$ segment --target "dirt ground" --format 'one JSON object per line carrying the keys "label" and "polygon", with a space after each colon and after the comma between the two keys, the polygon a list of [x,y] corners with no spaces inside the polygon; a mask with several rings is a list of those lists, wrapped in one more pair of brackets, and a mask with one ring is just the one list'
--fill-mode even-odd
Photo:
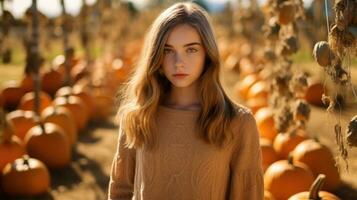
{"label": "dirt ground", "polygon": [[114,123],[114,119],[113,117],[107,122],[95,123],[91,123],[88,128],[79,135],[79,141],[73,150],[73,154],[71,165],[64,169],[55,171],[50,171],[51,179],[51,189],[45,194],[35,198],[12,198],[0,196],[1,200],[9,200],[13,199],[20,200],[53,200],[101,200],[106,199],[107,188],[109,180],[109,175],[112,159],[115,152],[117,136],[117,128]]}
{"label": "dirt ground", "polygon": [[[117,140],[117,127],[114,121],[114,116],[108,122],[94,123],[90,123],[87,129],[80,134],[78,143],[73,152],[73,161],[70,166],[65,169],[58,171],[51,171],[51,175],[52,179],[51,188],[46,194],[35,198],[12,198],[0,196],[1,200],[21,199],[28,200],[32,199],[43,200],[99,200],[106,199],[107,189],[111,164],[113,156],[115,152]],[[308,124],[308,133],[312,136],[317,136],[321,142],[329,146],[337,156],[337,145],[335,145],[333,127],[336,118],[338,114],[327,115],[324,108],[312,107],[311,119]],[[357,200],[357,148],[349,150],[349,172],[341,170],[342,178],[346,184],[335,193],[345,200]],[[236,75],[229,73],[224,73],[224,85],[229,94],[232,95],[232,86],[237,79]],[[342,122],[345,125],[352,115],[357,113],[357,106],[353,105],[343,111],[341,118]]]}

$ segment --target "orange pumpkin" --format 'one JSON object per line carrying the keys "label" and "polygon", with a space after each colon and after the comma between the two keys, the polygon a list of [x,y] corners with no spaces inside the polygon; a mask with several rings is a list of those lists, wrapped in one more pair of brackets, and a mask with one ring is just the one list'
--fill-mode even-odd
{"label": "orange pumpkin", "polygon": [[68,86],[64,86],[64,87],[59,88],[56,93],[55,95],[56,99],[58,97],[67,97],[72,95],[72,87]]}
{"label": "orange pumpkin", "polygon": [[9,110],[14,110],[18,105],[19,104],[22,97],[25,93],[25,91],[20,87],[18,85],[16,82],[17,81],[7,81],[9,82],[5,82],[2,86],[3,90],[2,88],[0,95],[3,102],[2,103],[4,109]]}
{"label": "orange pumpkin", "polygon": [[91,80],[85,79],[81,79],[79,80],[75,83],[74,87],[87,90],[87,89],[90,90],[91,85],[91,83],[92,85]]}
{"label": "orange pumpkin", "polygon": [[240,72],[239,69],[240,71],[239,64],[239,59],[236,55],[235,53],[231,53],[225,60],[225,64],[224,65],[227,70],[234,71],[238,73]]}
{"label": "orange pumpkin", "polygon": [[287,159],[290,152],[294,150],[297,145],[303,141],[308,139],[305,132],[301,129],[299,129],[292,133],[279,133],[276,137],[273,144],[274,148],[281,159]]}
{"label": "orange pumpkin", "polygon": [[326,174],[326,180],[323,189],[329,191],[333,191],[337,189],[341,185],[341,181],[339,173],[337,167],[335,166],[335,162],[334,157],[332,153],[329,148],[313,139],[309,139],[304,141],[297,145],[292,154],[294,161],[299,162],[305,163],[311,169],[315,176],[319,174]]}
{"label": "orange pumpkin", "polygon": [[323,84],[322,84],[318,82],[310,81],[306,90],[304,98],[308,103],[318,106],[323,106],[323,103],[321,99],[323,94],[324,94],[324,88]]}
{"label": "orange pumpkin", "polygon": [[112,69],[114,72],[115,78],[119,84],[127,80],[128,76],[130,73],[130,71],[131,67],[126,63],[124,63],[122,59],[118,58],[117,58],[113,60],[112,65]]}
{"label": "orange pumpkin", "polygon": [[113,96],[111,96],[109,92],[103,88],[95,88],[93,92],[93,98],[95,103],[94,106],[94,111],[95,115],[93,115],[93,119],[96,120],[104,120],[108,118],[112,113],[114,104],[114,100]]}
{"label": "orange pumpkin", "polygon": [[26,151],[23,144],[20,139],[13,135],[13,131],[11,126],[4,121],[5,124],[2,126],[5,126],[0,129],[0,173],[6,165],[6,164],[10,163],[16,159],[21,157],[22,156],[26,153]]}
{"label": "orange pumpkin", "polygon": [[72,68],[70,73],[73,80],[73,82],[77,82],[79,80],[83,78],[89,77],[90,75],[89,69],[88,66],[88,62],[80,61],[82,62],[78,62],[75,66],[74,64],[73,68]]}
{"label": "orange pumpkin", "polygon": [[266,83],[267,82],[262,80],[255,83],[250,87],[247,95],[247,99],[259,98],[268,99],[269,91],[269,85]]}
{"label": "orange pumpkin", "polygon": [[323,191],[319,191],[321,190],[325,180],[326,176],[322,174],[320,174],[316,179],[312,185],[310,189],[310,191],[301,192],[294,195],[289,198],[288,200],[340,200],[340,198],[339,198],[333,194]]}
{"label": "orange pumpkin", "polygon": [[60,88],[56,93],[55,97],[64,97],[75,96],[80,98],[83,102],[83,104],[88,112],[88,117],[91,119],[94,108],[94,101],[91,93],[84,87],[78,86],[80,85],[75,85],[73,88],[68,86]]}
{"label": "orange pumpkin", "polygon": [[40,124],[30,129],[25,138],[25,142],[28,153],[30,156],[38,159],[45,163],[49,168],[62,168],[69,165],[71,158],[71,150],[69,140],[63,129],[57,125],[53,123],[40,123]]}
{"label": "orange pumpkin", "polygon": [[76,143],[78,135],[75,122],[72,115],[68,109],[64,107],[59,107],[51,106],[47,108],[41,113],[41,117],[44,122],[50,122],[55,124],[63,128],[64,132],[67,136],[71,145],[73,145]]}
{"label": "orange pumpkin", "polygon": [[237,65],[239,68],[239,73],[240,77],[244,77],[248,75],[249,74],[251,74],[257,72],[257,70],[253,63],[252,63],[251,59],[247,58],[249,57],[244,57],[239,60],[239,64]]}
{"label": "orange pumpkin", "polygon": [[95,112],[95,105],[94,98],[89,89],[85,89],[84,87],[77,86],[75,85],[72,90],[73,95],[78,97],[81,98],[85,106],[87,107],[89,118],[91,118],[94,116]]}
{"label": "orange pumpkin", "polygon": [[[63,75],[67,74],[66,73],[65,59],[64,55],[57,55],[53,61],[53,65],[54,69]],[[75,66],[78,62],[79,64],[80,59],[74,58],[73,59],[74,54],[70,53],[73,54],[68,57],[70,57],[68,62],[70,63],[68,65],[69,67],[71,71],[74,65]]]}
{"label": "orange pumpkin", "polygon": [[42,79],[41,86],[42,90],[44,91],[52,96],[56,93],[56,92],[63,84],[64,80],[64,76],[59,72],[53,69],[50,69],[52,70],[46,72],[42,75]]}
{"label": "orange pumpkin", "polygon": [[22,157],[24,158],[19,158],[5,166],[2,175],[2,187],[5,194],[11,196],[35,196],[44,193],[48,191],[50,187],[50,176],[48,170],[44,164],[40,161],[34,158],[30,158],[26,156]]}
{"label": "orange pumpkin", "polygon": [[254,114],[260,109],[268,106],[268,100],[264,98],[252,98],[254,99],[249,99],[246,103],[247,106],[251,109]]}
{"label": "orange pumpkin", "polygon": [[236,91],[235,93],[244,100],[248,100],[247,99],[248,92],[251,86],[260,80],[259,75],[257,74],[250,74],[246,76],[242,79],[242,80],[236,83],[234,87],[234,91]]}
{"label": "orange pumpkin", "polygon": [[106,79],[106,83],[107,81],[108,88],[112,93],[116,93],[120,88],[121,86],[122,88],[123,82],[123,81],[116,79],[115,75],[111,74],[109,73],[111,72],[107,72]]}
{"label": "orange pumpkin", "polygon": [[273,113],[272,109],[268,107],[264,107],[264,108],[259,109],[255,114],[256,121],[259,132],[261,137],[269,139],[272,143],[273,142],[275,137],[276,137],[277,133],[275,126],[274,118],[273,117]]}
{"label": "orange pumpkin", "polygon": [[293,162],[291,158],[288,160],[281,160],[276,162],[269,166],[264,175],[264,185],[265,189],[271,192],[274,197],[278,200],[285,200],[294,194],[304,191],[308,190],[310,186],[314,180],[314,176],[310,169],[303,163]]}
{"label": "orange pumpkin", "polygon": [[278,156],[272,145],[272,144],[269,140],[264,138],[260,138],[260,147],[262,151],[262,163],[263,171],[265,172],[266,170],[270,165],[278,160]]}
{"label": "orange pumpkin", "polygon": [[271,193],[269,191],[265,190],[264,193],[264,200],[275,200],[275,199]]}
{"label": "orange pumpkin", "polygon": [[33,79],[31,74],[25,74],[25,75],[22,80],[20,85],[21,87],[26,93],[34,91],[34,86]]}
{"label": "orange pumpkin", "polygon": [[[35,103],[35,94],[34,92],[31,92],[27,93],[22,97],[19,108],[23,110],[32,110],[32,112],[35,108],[34,109]],[[50,96],[46,93],[41,91],[39,94],[40,99],[39,112],[40,113],[46,108],[50,106],[52,104],[52,100]]]}
{"label": "orange pumpkin", "polygon": [[33,111],[16,110],[7,114],[7,121],[13,124],[14,135],[15,135],[20,139],[23,141],[28,130],[37,125],[38,119],[38,118],[35,112]]}
{"label": "orange pumpkin", "polygon": [[88,110],[86,110],[86,108],[83,102],[79,97],[74,96],[70,96],[68,97],[59,97],[54,100],[54,105],[57,106],[61,106],[67,108],[71,113],[74,119],[76,126],[77,130],[83,130],[85,127],[87,123],[88,119]]}

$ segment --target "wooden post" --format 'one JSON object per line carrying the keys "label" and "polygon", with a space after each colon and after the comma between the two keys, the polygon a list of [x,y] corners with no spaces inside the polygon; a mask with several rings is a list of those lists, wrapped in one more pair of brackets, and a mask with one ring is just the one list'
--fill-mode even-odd
{"label": "wooden post", "polygon": [[89,45],[90,38],[89,37],[87,24],[88,12],[88,7],[86,3],[86,0],[82,0],[82,8],[80,16],[81,23],[80,24],[80,28],[81,42],[85,51],[85,57],[87,61],[91,60],[90,50]]}
{"label": "wooden post", "polygon": [[0,43],[0,54],[2,57],[3,64],[4,63],[10,63],[11,61],[11,49],[9,43],[9,34],[11,26],[11,25],[13,22],[13,17],[11,13],[9,11],[5,10],[4,4],[5,0],[0,0],[1,9],[2,13],[1,21],[2,37]]}
{"label": "wooden post", "polygon": [[34,109],[35,113],[40,114],[40,109],[39,111],[40,105],[40,91],[41,85],[39,71],[41,63],[39,53],[39,20],[37,6],[37,0],[32,0],[32,28],[31,39],[30,56],[34,56],[29,60],[33,61],[30,64],[30,68],[32,68],[32,75],[34,83],[35,102]]}
{"label": "wooden post", "polygon": [[65,79],[64,84],[67,86],[71,86],[72,82],[70,72],[71,68],[70,63],[71,55],[71,49],[69,48],[68,31],[68,20],[69,20],[66,14],[66,11],[65,4],[64,0],[61,0],[62,14],[63,19],[62,23],[63,39],[63,44],[65,57],[65,61],[64,63],[66,72],[65,75]]}

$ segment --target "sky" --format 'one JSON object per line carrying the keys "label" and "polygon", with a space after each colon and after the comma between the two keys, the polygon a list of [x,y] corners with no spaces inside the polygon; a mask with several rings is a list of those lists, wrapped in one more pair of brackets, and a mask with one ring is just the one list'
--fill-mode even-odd
{"label": "sky", "polygon": [[[61,9],[60,0],[38,0],[38,8],[41,12],[50,17],[57,16],[61,14]],[[21,17],[27,8],[30,7],[32,0],[12,0],[11,2],[7,1],[5,7],[6,9],[11,11],[16,18]],[[66,9],[69,14],[75,15],[79,12],[82,5],[82,0],[65,0]],[[234,2],[238,0],[205,0],[209,5],[220,6],[224,5],[228,1]],[[126,0],[131,1],[138,7],[142,7],[151,0]],[[92,4],[96,2],[96,0],[85,0],[88,5]],[[305,0],[306,3],[311,2],[311,0]],[[257,0],[263,2],[266,0]],[[248,0],[242,0],[245,1],[250,1]]]}

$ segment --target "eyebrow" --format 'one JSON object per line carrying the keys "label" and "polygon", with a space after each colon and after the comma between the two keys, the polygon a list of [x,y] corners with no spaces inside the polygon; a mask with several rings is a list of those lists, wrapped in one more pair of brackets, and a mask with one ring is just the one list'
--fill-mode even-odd
{"label": "eyebrow", "polygon": [[[185,44],[184,47],[195,45],[201,45],[201,43],[197,42],[193,42],[191,43]],[[173,46],[169,44],[165,44],[165,47],[173,47]]]}

